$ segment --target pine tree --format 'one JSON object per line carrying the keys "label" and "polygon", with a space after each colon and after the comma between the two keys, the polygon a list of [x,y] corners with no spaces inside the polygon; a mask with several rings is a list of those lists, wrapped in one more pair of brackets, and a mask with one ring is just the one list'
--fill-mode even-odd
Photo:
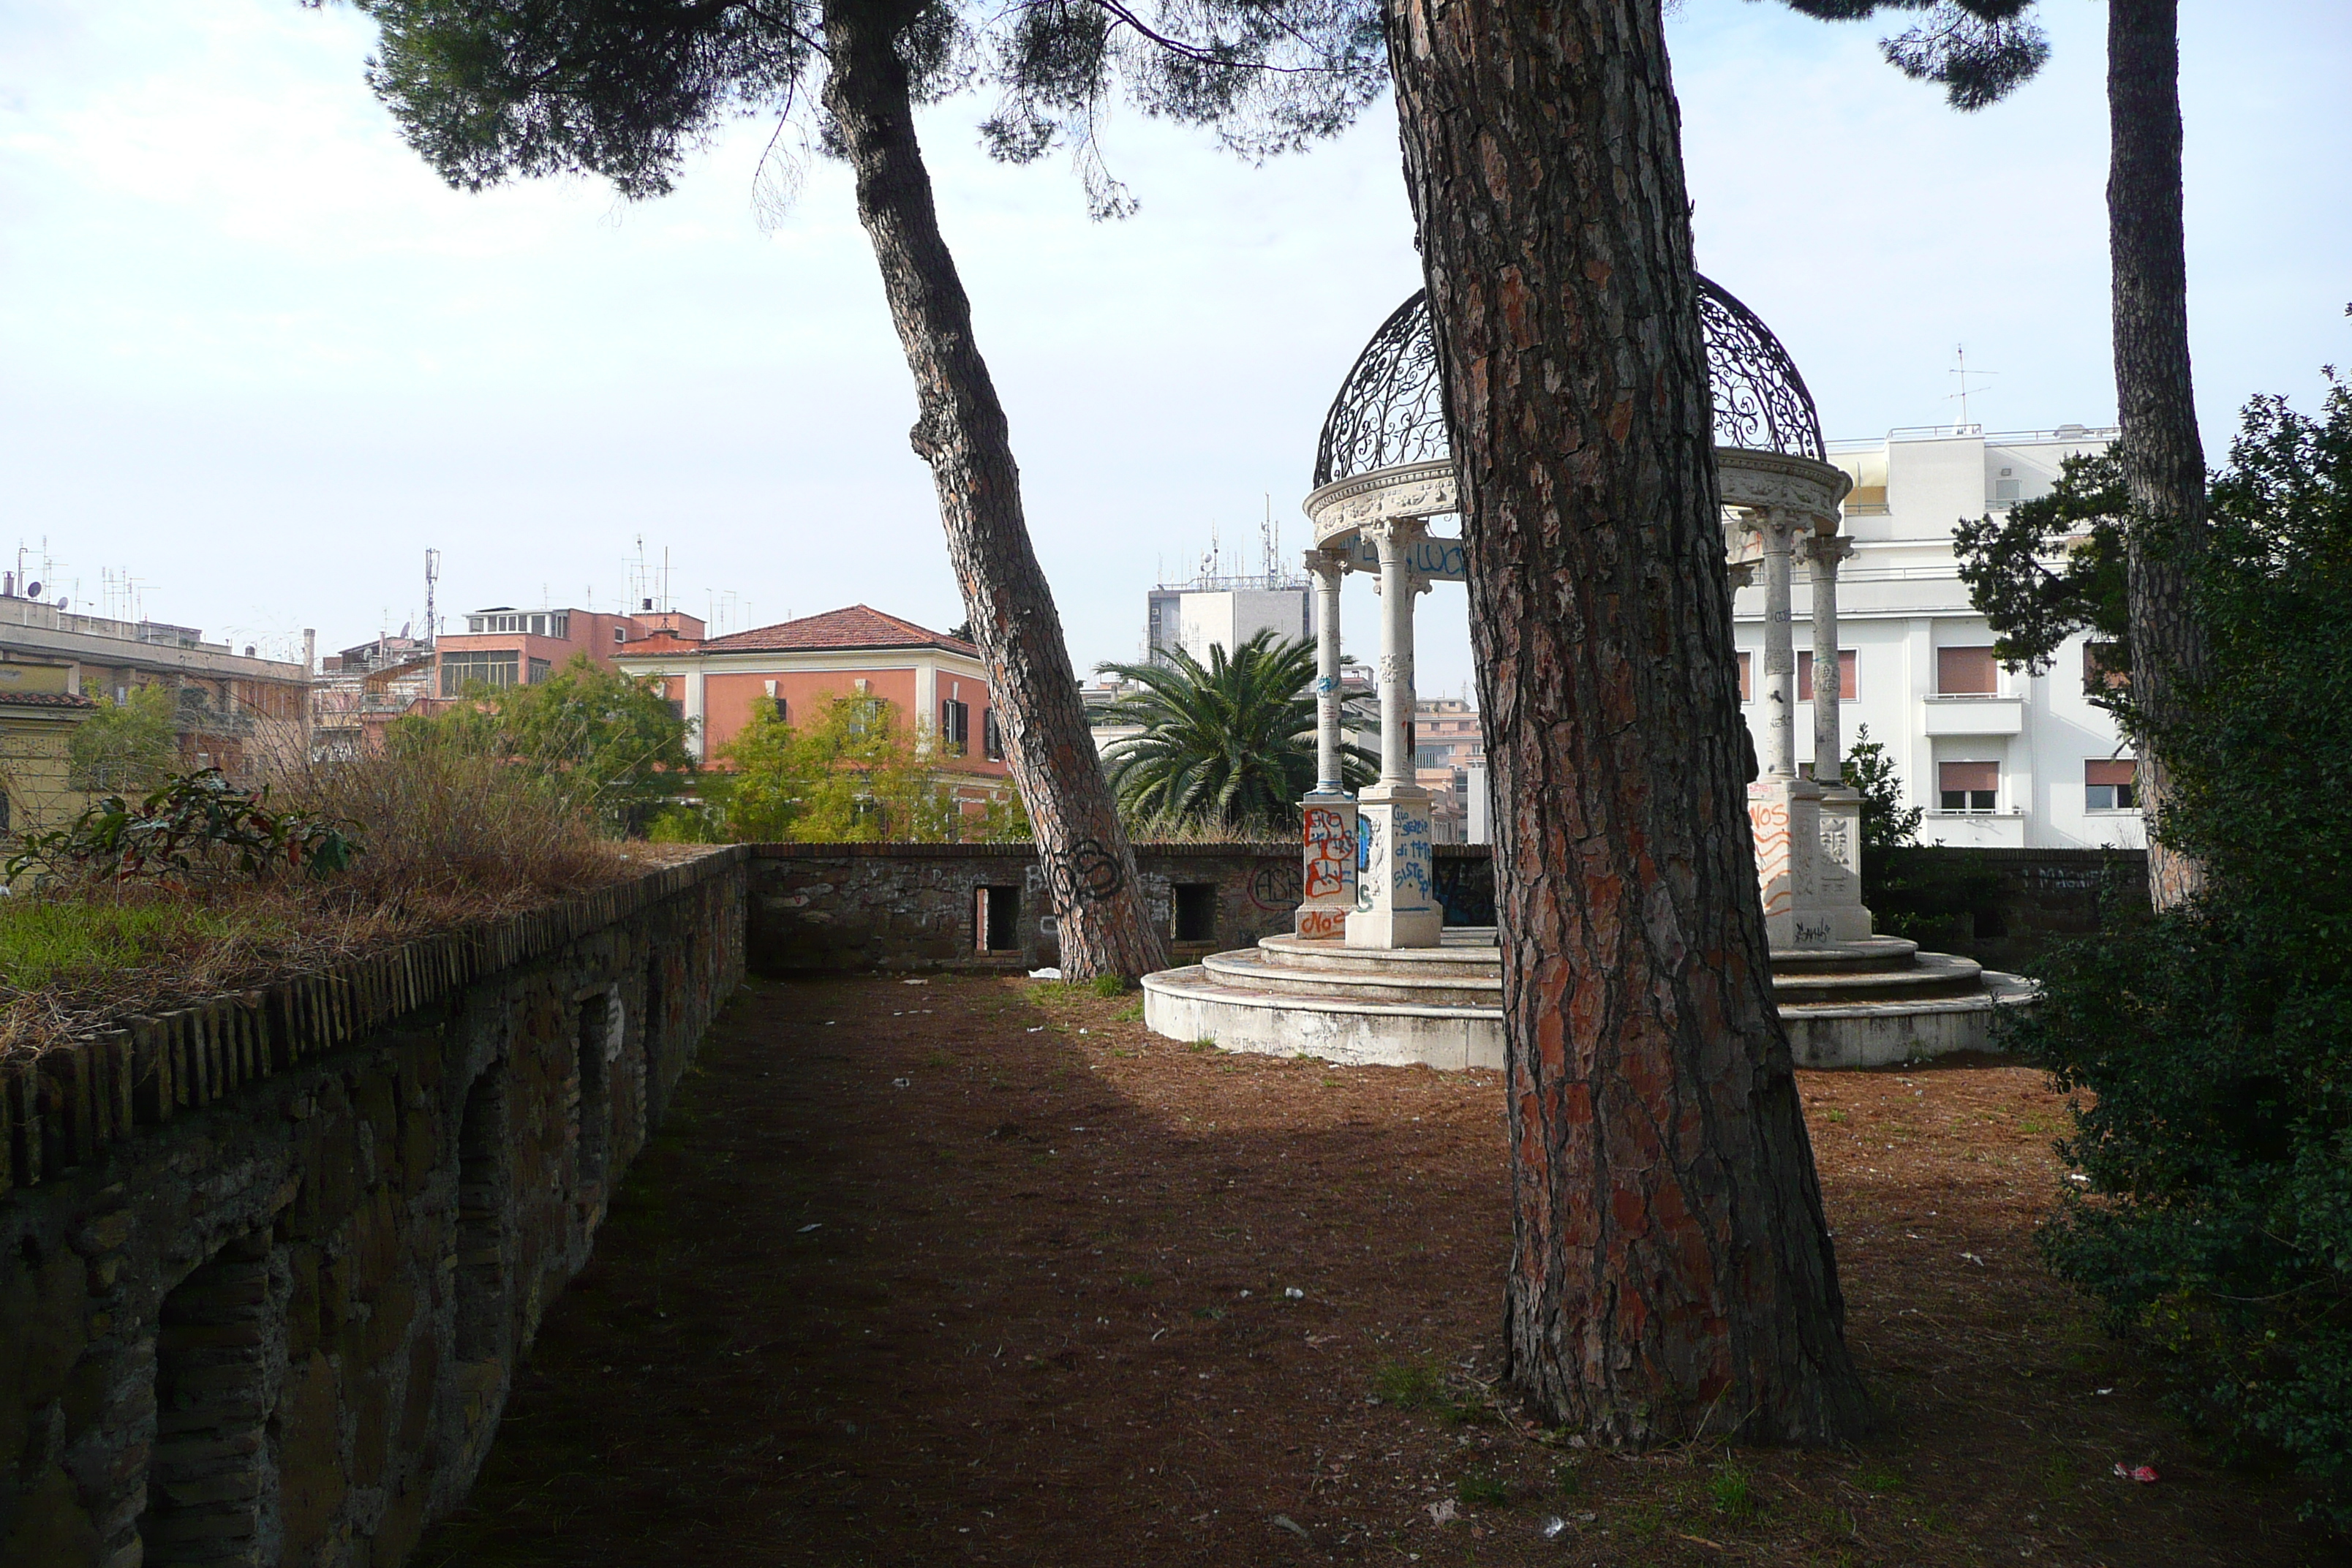
{"label": "pine tree", "polygon": [[[2204,457],[2196,415],[2188,336],[2177,0],[2108,0],[2107,80],[2111,144],[2108,186],[2114,362],[2120,434],[2115,453],[2130,510],[2122,554],[2133,674],[2130,697],[2142,805],[2151,821],[2149,887],[2156,907],[2169,908],[2195,889],[2200,875],[2194,861],[2160,837],[2167,772],[2154,737],[2179,721],[2180,692],[2202,676],[2209,641],[2190,605],[2188,585],[2208,545]],[[1970,111],[1995,102],[2035,73],[2049,47],[2030,17],[2034,0],[1783,0],[1794,10],[1827,20],[1860,19],[1883,10],[1928,12],[1926,23],[1881,45],[1890,60],[1909,76],[1943,84],[1954,108]]]}
{"label": "pine tree", "polygon": [[667,191],[686,152],[729,116],[814,111],[821,148],[846,161],[919,403],[911,444],[930,468],[969,624],[987,668],[1013,776],[1030,814],[1059,918],[1064,967],[1076,975],[1138,975],[1166,964],[1166,941],[1150,920],[1126,835],[1097,762],[1055,607],[1027,532],[1007,418],[975,338],[970,304],[941,233],[913,118],[915,107],[973,86],[995,89],[996,106],[980,129],[995,156],[1022,163],[1069,149],[1098,216],[1128,211],[1132,199],[1105,167],[1093,134],[1099,113],[1120,93],[1153,116],[1209,128],[1222,143],[1251,158],[1297,148],[1345,127],[1383,84],[1378,26],[1370,0],[1076,0],[1009,7],[931,0],[358,0],[382,30],[371,79],[413,146],[451,184],[474,189],[508,178],[580,171],[605,178],[629,198]]}

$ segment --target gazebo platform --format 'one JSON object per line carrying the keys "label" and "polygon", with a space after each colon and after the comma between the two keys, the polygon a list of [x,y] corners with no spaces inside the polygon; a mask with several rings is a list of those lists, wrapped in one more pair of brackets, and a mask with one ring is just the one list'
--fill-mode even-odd
{"label": "gazebo platform", "polygon": [[[1387,950],[1350,949],[1339,940],[1280,936],[1143,979],[1146,1024],[1158,1034],[1183,1040],[1208,1039],[1225,1049],[1286,1056],[1303,1054],[1340,1063],[1425,1066],[1452,1070],[1502,1068],[1504,1048],[1498,947],[1490,928],[1447,928],[1439,947]],[[1993,1022],[1999,1010],[2031,999],[2032,983],[1957,956],[1921,952],[1908,941],[1881,937],[1831,947],[1778,950],[1772,953],[1775,994],[1798,1067],[1874,1068],[1994,1047]]]}

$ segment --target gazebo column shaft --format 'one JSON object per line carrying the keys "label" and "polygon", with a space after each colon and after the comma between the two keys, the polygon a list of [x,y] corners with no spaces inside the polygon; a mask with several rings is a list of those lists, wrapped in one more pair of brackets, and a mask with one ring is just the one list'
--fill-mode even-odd
{"label": "gazebo column shaft", "polygon": [[1837,578],[1840,561],[1852,551],[1851,540],[1833,534],[1814,533],[1807,537],[1805,552],[1811,579],[1813,677],[1812,688],[1814,780],[1826,786],[1843,784],[1842,685],[1843,668],[1839,644]]}
{"label": "gazebo column shaft", "polygon": [[1766,603],[1762,689],[1767,723],[1764,772],[1774,776],[1795,777],[1794,720],[1795,679],[1791,607],[1791,556],[1793,519],[1779,508],[1761,510],[1758,524],[1762,538]]}
{"label": "gazebo column shaft", "polygon": [[1301,937],[1333,938],[1345,936],[1347,918],[1358,901],[1358,806],[1346,792],[1342,763],[1340,599],[1347,563],[1343,552],[1318,550],[1307,552],[1306,567],[1317,578],[1318,700],[1318,784],[1302,804],[1303,848],[1302,900],[1296,917],[1295,932]]}
{"label": "gazebo column shaft", "polygon": [[1437,945],[1443,919],[1433,893],[1430,800],[1415,781],[1408,728],[1414,705],[1412,604],[1422,586],[1412,568],[1412,551],[1427,531],[1424,519],[1405,517],[1366,523],[1362,531],[1376,545],[1380,565],[1381,605],[1381,778],[1360,796],[1359,828],[1362,841],[1357,908],[1346,920],[1349,946],[1388,949]]}

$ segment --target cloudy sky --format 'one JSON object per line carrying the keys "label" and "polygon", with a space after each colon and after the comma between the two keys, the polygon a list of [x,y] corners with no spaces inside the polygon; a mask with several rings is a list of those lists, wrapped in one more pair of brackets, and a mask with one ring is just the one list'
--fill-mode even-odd
{"label": "cloudy sky", "polygon": [[[107,572],[137,581],[142,613],[285,652],[309,626],[333,649],[422,616],[424,551],[444,552],[440,608],[617,603],[637,549],[667,561],[678,606],[753,626],[862,601],[939,627],[961,619],[927,474],[906,445],[914,400],[842,170],[817,164],[781,222],[762,223],[753,184],[769,126],[746,123],[698,156],[668,199],[630,205],[586,181],[451,193],[404,147],[362,79],[371,32],[352,12],[264,0],[0,0],[0,546],[22,542],[83,608],[110,610]],[[1253,169],[1133,114],[1113,123],[1109,154],[1143,205],[1126,223],[1092,225],[1067,166],[995,167],[976,150],[972,101],[931,110],[923,127],[946,224],[1013,423],[1031,520],[1077,661],[1136,656],[1147,586],[1191,569],[1215,539],[1251,567],[1268,506],[1295,553],[1318,420],[1364,337],[1419,281],[1388,106],[1314,154]],[[1685,0],[1672,27],[1702,267],[1774,325],[1805,372],[1832,437],[1955,420],[1954,348],[1990,373],[1969,414],[1995,431],[2112,421],[2104,212],[2103,5],[2043,0],[2054,59],[2012,103],[1964,118],[1877,60],[1874,26],[1828,27],[1748,0]],[[2270,390],[2315,407],[2322,362],[2352,363],[2351,10],[2341,0],[2188,1],[2183,9],[2192,329],[2206,444],[2217,461],[2246,395]],[[1470,677],[1457,589],[1423,601],[1424,689],[1452,692]]]}

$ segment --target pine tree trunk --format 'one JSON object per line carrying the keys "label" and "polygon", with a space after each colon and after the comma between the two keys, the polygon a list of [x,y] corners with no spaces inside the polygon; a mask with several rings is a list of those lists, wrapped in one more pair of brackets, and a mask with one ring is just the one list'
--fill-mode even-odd
{"label": "pine tree trunk", "polygon": [[[2127,535],[2126,589],[2132,661],[2132,700],[2159,731],[2176,717],[2179,686],[2205,670],[2205,641],[2189,597],[2189,568],[2205,543],[2205,468],[2194,405],[2187,320],[2177,0],[2110,0],[2108,45],[2111,169],[2108,186],[2114,352],[2120,428],[2117,455],[2137,515]],[[2140,796],[2150,827],[2150,891],[2156,907],[2167,908],[2194,891],[2202,878],[2195,863],[2156,840],[2167,790],[2163,765],[2143,732],[2138,742]]]}
{"label": "pine tree trunk", "polygon": [[1096,753],[1053,598],[1027,534],[1007,420],[973,335],[969,301],[941,234],[912,118],[908,77],[894,41],[919,9],[913,5],[835,0],[824,11],[830,70],[824,100],[838,126],[854,170],[858,210],[874,247],[897,328],[917,384],[919,416],[911,441],[932,469],[950,548],[972,632],[987,668],[1013,778],[1028,810],[1057,914],[1062,967],[1075,978],[1112,973],[1131,979],[1168,965],[1167,944],[1150,917],[1129,843]]}
{"label": "pine tree trunk", "polygon": [[1687,205],[1658,0],[1389,0],[1389,41],[1468,537],[1471,618],[1494,784],[1515,1238],[1505,1318],[1508,1377],[1539,1416],[1616,1442],[1648,1446],[1717,1432],[1767,1441],[1832,1442],[1864,1429],[1870,1410],[1843,1337],[1843,1302],[1787,1041],[1775,1008],[1745,793],[1731,625]]}

